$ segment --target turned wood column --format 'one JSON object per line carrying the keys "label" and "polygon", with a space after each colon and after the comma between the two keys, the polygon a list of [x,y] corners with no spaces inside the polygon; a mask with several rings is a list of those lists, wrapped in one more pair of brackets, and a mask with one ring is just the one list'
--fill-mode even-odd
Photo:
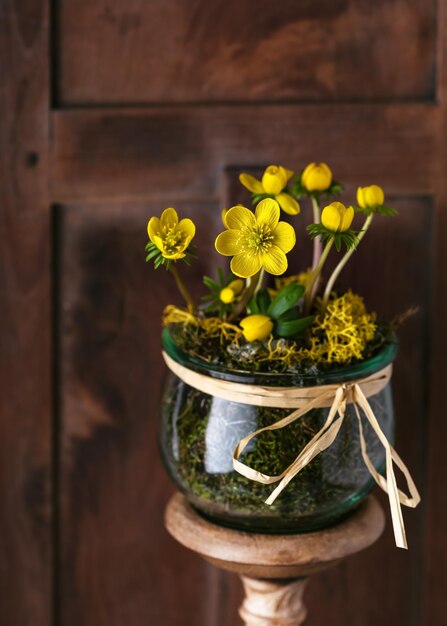
{"label": "turned wood column", "polygon": [[309,576],[335,565],[344,559],[368,547],[380,537],[384,528],[384,515],[376,499],[371,495],[352,513],[337,525],[316,532],[299,534],[271,535],[232,530],[206,520],[190,506],[182,495],[174,494],[167,507],[165,520],[167,530],[180,543],[220,568],[239,574],[245,590],[245,597],[239,612],[241,617],[247,626],[298,626],[304,623],[306,616],[303,594]]}

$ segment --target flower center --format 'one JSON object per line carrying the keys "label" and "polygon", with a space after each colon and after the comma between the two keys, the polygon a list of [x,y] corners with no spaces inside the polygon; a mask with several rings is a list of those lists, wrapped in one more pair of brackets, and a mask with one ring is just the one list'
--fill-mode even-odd
{"label": "flower center", "polygon": [[186,237],[186,233],[180,230],[177,230],[175,226],[173,227],[168,227],[165,231],[161,236],[165,250],[168,254],[174,254],[178,252],[183,252],[185,244]]}
{"label": "flower center", "polygon": [[266,252],[271,246],[273,242],[273,236],[270,227],[266,224],[257,225],[253,229],[246,232],[243,237],[242,245],[245,251],[249,251],[257,254]]}

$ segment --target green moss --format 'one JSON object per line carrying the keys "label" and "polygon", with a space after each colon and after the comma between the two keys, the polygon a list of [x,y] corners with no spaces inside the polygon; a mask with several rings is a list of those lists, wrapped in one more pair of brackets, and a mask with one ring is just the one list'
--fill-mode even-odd
{"label": "green moss", "polygon": [[[314,459],[287,487],[271,507],[263,503],[276,485],[265,485],[251,481],[232,470],[213,473],[208,472],[206,465],[206,435],[210,417],[212,398],[174,379],[165,397],[163,407],[166,428],[162,445],[170,473],[179,488],[193,496],[198,506],[210,514],[222,518],[228,514],[228,521],[254,514],[266,520],[287,519],[295,520],[301,516],[308,518],[319,515],[331,514],[337,502],[344,502],[360,490],[369,488],[371,483],[360,453],[356,436],[357,427],[348,416],[334,445]],[[310,412],[286,428],[264,433],[257,437],[249,451],[241,456],[240,460],[254,469],[270,475],[278,475],[292,462],[322,426],[327,414],[324,410],[317,409]],[[242,437],[253,430],[273,423],[289,414],[289,409],[256,408],[256,424],[246,424]],[[219,419],[225,420],[230,410],[242,406],[227,402],[228,408]],[[245,418],[242,412],[239,423]],[[236,432],[238,441],[241,434]]]}

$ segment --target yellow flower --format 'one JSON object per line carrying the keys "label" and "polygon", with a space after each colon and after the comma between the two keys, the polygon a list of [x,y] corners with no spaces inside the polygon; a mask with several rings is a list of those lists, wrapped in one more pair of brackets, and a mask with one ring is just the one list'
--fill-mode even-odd
{"label": "yellow flower", "polygon": [[333,202],[325,207],[322,212],[321,219],[322,224],[329,230],[335,232],[344,232],[350,229],[354,216],[354,210],[352,206],[346,207],[342,202]]}
{"label": "yellow flower", "polygon": [[246,173],[241,173],[239,177],[241,184],[254,194],[267,194],[273,196],[277,201],[284,212],[290,215],[297,215],[300,211],[299,203],[290,195],[284,191],[288,182],[293,175],[293,171],[287,169],[281,166],[271,165],[265,169],[261,182],[251,175]]}
{"label": "yellow flower", "polygon": [[321,192],[326,190],[331,186],[332,180],[332,173],[329,167],[324,163],[309,163],[304,170],[301,177],[301,183],[309,192],[316,191]]}
{"label": "yellow flower", "polygon": [[222,302],[226,304],[229,304],[233,302],[236,296],[240,294],[244,287],[244,283],[241,279],[237,279],[230,282],[228,286],[224,288],[220,291],[219,297]]}
{"label": "yellow flower", "polygon": [[261,341],[269,337],[273,328],[273,323],[270,317],[260,314],[254,314],[248,316],[241,320],[240,324],[244,336],[247,341],[252,342],[259,339]]}
{"label": "yellow flower", "polygon": [[188,247],[195,234],[195,226],[191,219],[182,219],[179,223],[177,212],[172,208],[167,208],[163,212],[160,218],[154,216],[149,220],[147,229],[150,240],[161,252],[164,258],[175,260],[185,257],[185,251]]}
{"label": "yellow flower", "polygon": [[371,185],[366,187],[359,187],[357,190],[357,202],[360,207],[364,209],[373,209],[384,204],[384,200],[385,198],[383,190],[380,186],[376,185]]}
{"label": "yellow flower", "polygon": [[215,242],[215,246],[218,252],[225,256],[233,256],[230,267],[233,274],[242,278],[246,278],[256,275],[261,268],[274,275],[281,275],[286,271],[288,265],[286,255],[294,246],[296,242],[295,232],[292,226],[284,222],[279,222],[280,211],[278,203],[274,200],[268,198],[263,200],[257,205],[255,214],[247,208],[242,206],[232,207],[226,214],[227,229],[218,236]]}

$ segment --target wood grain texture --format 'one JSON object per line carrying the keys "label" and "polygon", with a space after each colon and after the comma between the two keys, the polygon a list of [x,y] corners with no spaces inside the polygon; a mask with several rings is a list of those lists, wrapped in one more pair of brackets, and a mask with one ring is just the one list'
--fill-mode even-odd
{"label": "wood grain texture", "polygon": [[[62,623],[66,626],[145,624],[161,622],[178,626],[221,624],[222,604],[230,593],[227,583],[207,565],[192,564],[186,553],[180,555],[163,528],[162,509],[172,489],[161,467],[156,442],[159,394],[164,372],[160,356],[158,329],[164,303],[175,298],[173,285],[164,271],[155,276],[144,262],[147,216],[160,205],[155,201],[149,206],[92,207],[73,206],[62,209],[60,238],[62,279],[61,294],[63,328],[62,341],[62,405],[61,528],[61,590]],[[203,232],[214,229],[220,217],[217,207],[203,206],[195,207],[202,215]],[[202,273],[210,272],[210,255],[205,254],[195,270]],[[191,203],[184,202],[184,212],[191,212]],[[211,250],[211,242],[207,242],[205,249]]]}
{"label": "wood grain texture", "polygon": [[[357,184],[380,183],[401,214],[396,220],[378,219],[339,282],[365,295],[367,305],[389,319],[414,304],[420,311],[400,332],[400,351],[394,376],[398,450],[410,467],[424,498],[420,509],[405,512],[410,552],[395,551],[390,526],[375,548],[321,577],[310,586],[306,600],[314,624],[444,626],[446,607],[443,574],[447,566],[445,425],[446,351],[447,150],[445,1],[427,0],[358,1],[257,3],[235,2],[109,0],[61,0],[56,4],[57,100],[64,107],[51,114],[50,199],[61,204],[57,238],[60,257],[61,424],[60,441],[60,621],[62,626],[114,626],[164,623],[168,626],[233,626],[242,593],[234,578],[206,564],[198,564],[163,531],[161,512],[171,489],[159,462],[155,443],[157,406],[163,373],[159,351],[159,319],[163,304],[174,299],[172,286],[161,271],[153,274],[143,261],[147,217],[172,204],[198,223],[202,257],[188,274],[196,297],[201,293],[201,275],[212,270],[216,257],[211,254],[213,235],[221,228],[219,207],[250,200],[236,180],[240,169],[258,173],[271,162],[298,167],[311,160],[327,160],[353,200]],[[47,176],[32,177],[32,165],[7,182],[28,203],[44,195]],[[48,260],[41,248],[46,230],[27,217],[32,244],[22,243],[37,275]],[[291,257],[291,269],[300,269],[311,251],[298,217],[298,245]],[[30,39],[38,2],[27,5],[24,41]],[[10,559],[19,558],[24,545],[15,542]],[[17,235],[6,249],[7,261],[18,243]],[[303,218],[311,214],[303,201]],[[22,93],[16,85],[16,103]],[[31,151],[27,163],[36,162]]]}
{"label": "wood grain texture", "polygon": [[129,1],[124,3],[119,0],[61,0],[58,6],[58,37],[60,58],[58,80],[59,101],[64,105],[196,102],[268,102],[356,100],[433,100],[435,94],[436,0],[376,0],[373,4],[368,0],[322,0],[318,2],[285,0],[279,4],[264,0],[213,0]]}
{"label": "wood grain texture", "polygon": [[51,465],[51,448],[50,243],[50,217],[48,189],[48,8],[45,0],[17,2],[6,0],[0,4],[0,57],[3,61],[0,76],[0,146],[0,258],[0,565],[0,622],[6,626],[48,626],[52,620]]}
{"label": "wood grain texture", "polygon": [[385,521],[384,513],[374,497],[370,497],[345,519],[333,527],[310,533],[277,535],[251,533],[225,528],[206,520],[190,506],[183,495],[176,493],[171,497],[165,512],[165,524],[168,531],[178,542],[220,568],[240,575],[246,596],[239,612],[246,626],[297,626],[303,623],[306,617],[306,608],[302,598],[307,578],[339,564],[348,558],[371,546],[383,532]]}
{"label": "wood grain texture", "polygon": [[430,194],[435,192],[439,181],[435,164],[442,145],[442,116],[438,108],[426,105],[321,105],[315,106],[204,107],[166,107],[143,110],[114,109],[55,111],[52,120],[52,195],[56,201],[131,201],[156,196],[179,200],[185,197],[207,200],[218,199],[225,166],[254,167],[279,162],[294,165],[324,158],[331,164],[337,177],[355,187],[366,180],[374,179],[392,193]]}

